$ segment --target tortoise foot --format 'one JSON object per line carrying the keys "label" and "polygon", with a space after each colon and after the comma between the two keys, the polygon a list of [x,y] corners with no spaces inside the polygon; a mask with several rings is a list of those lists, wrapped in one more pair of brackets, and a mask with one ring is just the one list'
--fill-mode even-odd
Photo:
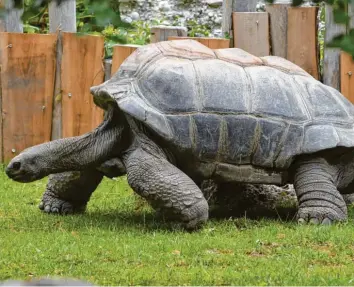
{"label": "tortoise foot", "polygon": [[337,222],[341,222],[346,220],[347,216],[345,212],[344,212],[327,207],[314,207],[308,208],[299,208],[299,210],[297,216],[297,220],[299,224],[330,225]]}
{"label": "tortoise foot", "polygon": [[43,195],[41,203],[39,205],[39,209],[49,214],[60,214],[65,215],[84,212],[86,208],[86,203],[84,204],[75,204],[66,200],[60,198],[56,195],[53,193],[46,191]]}

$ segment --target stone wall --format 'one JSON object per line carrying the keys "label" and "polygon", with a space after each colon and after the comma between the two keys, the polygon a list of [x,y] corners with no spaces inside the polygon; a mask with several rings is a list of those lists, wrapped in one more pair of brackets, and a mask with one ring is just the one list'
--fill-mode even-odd
{"label": "stone wall", "polygon": [[[222,16],[222,6],[223,0],[120,0],[120,9],[124,20],[128,22],[139,20],[146,21],[154,25],[183,26],[188,28],[190,36],[197,36],[224,37],[221,30]],[[259,0],[257,7],[257,11],[264,11],[264,0]],[[291,0],[276,0],[277,3],[286,3]]]}
{"label": "stone wall", "polygon": [[224,36],[221,31],[222,15],[222,0],[121,0],[120,10],[126,22],[130,22],[134,20],[141,20],[164,25],[183,26],[188,27],[189,33],[198,36],[212,36],[219,37]]}

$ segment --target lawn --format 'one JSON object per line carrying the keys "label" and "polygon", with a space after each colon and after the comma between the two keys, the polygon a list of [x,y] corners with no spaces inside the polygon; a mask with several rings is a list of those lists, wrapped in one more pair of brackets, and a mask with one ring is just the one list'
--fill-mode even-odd
{"label": "lawn", "polygon": [[105,180],[93,196],[85,214],[72,216],[44,215],[37,207],[47,180],[26,184],[14,183],[7,179],[0,169],[0,280],[13,279],[26,279],[45,276],[68,277],[83,279],[98,285],[354,285],[354,241],[353,210],[348,223],[328,227],[314,226],[298,226],[294,223],[271,219],[253,220],[245,218],[217,220],[211,220],[200,232],[188,233],[159,219],[150,208],[143,204],[130,190],[124,178],[115,181]]}

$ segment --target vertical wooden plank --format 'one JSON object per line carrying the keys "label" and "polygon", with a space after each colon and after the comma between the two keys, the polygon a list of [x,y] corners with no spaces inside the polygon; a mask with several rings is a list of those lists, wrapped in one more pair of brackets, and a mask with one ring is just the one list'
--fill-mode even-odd
{"label": "vertical wooden plank", "polygon": [[111,75],[115,74],[118,70],[121,65],[136,49],[140,47],[139,45],[115,45],[113,48],[112,66],[111,71]]}
{"label": "vertical wooden plank", "polygon": [[270,54],[269,31],[269,16],[267,12],[244,12],[240,13],[235,11],[233,14],[234,47],[242,49],[256,56],[266,56]]}
{"label": "vertical wooden plank", "polygon": [[72,0],[67,1],[63,1],[58,6],[56,1],[51,1],[49,4],[49,29],[50,33],[58,33],[57,52],[57,64],[56,69],[55,90],[53,96],[54,100],[53,117],[52,140],[62,138],[62,99],[61,90],[62,92],[61,83],[61,69],[63,48],[62,41],[62,36],[61,32],[76,32],[76,1]]}
{"label": "vertical wooden plank", "polygon": [[230,38],[229,48],[234,46],[234,42],[233,38],[234,32],[233,21],[233,17],[232,13],[235,12],[255,12],[258,1],[259,0],[224,0],[223,3],[223,9],[222,30],[223,36],[225,37],[228,35]]}
{"label": "vertical wooden plank", "polygon": [[[336,89],[340,92],[340,53],[341,55],[340,49],[334,48],[329,48],[325,46],[324,52],[323,67],[323,83]],[[325,43],[329,42],[337,35],[345,33],[346,29],[345,25],[339,25],[334,22],[333,15],[333,11],[332,6],[326,4],[325,17],[326,21],[325,34]]]}
{"label": "vertical wooden plank", "polygon": [[[4,163],[4,159],[3,154],[4,150],[3,149],[3,119],[2,99],[2,82],[1,73],[2,67],[0,64],[0,163]],[[2,43],[1,41],[0,39],[0,43]],[[0,59],[1,61],[1,57],[0,55]]]}
{"label": "vertical wooden plank", "polygon": [[222,49],[229,48],[230,46],[230,40],[228,39],[218,38],[198,37],[168,37],[168,40],[175,40],[190,39],[195,40],[208,47],[212,49]]}
{"label": "vertical wooden plank", "polygon": [[280,57],[287,58],[287,35],[288,13],[288,8],[292,6],[289,4],[266,4],[266,10],[269,14],[270,22],[271,49],[271,54]]}
{"label": "vertical wooden plank", "polygon": [[292,7],[288,9],[288,40],[287,59],[301,67],[314,77],[314,78],[319,79],[317,44],[317,15],[318,7]]}
{"label": "vertical wooden plank", "polygon": [[233,9],[232,11],[233,5],[233,0],[223,0],[222,12],[223,17],[222,18],[222,34],[224,37],[229,36],[231,39],[232,35],[232,15]]}
{"label": "vertical wooden plank", "polygon": [[164,26],[160,25],[162,26],[155,26],[151,27],[151,37],[150,42],[153,43],[164,41],[167,41],[168,37],[173,36],[187,36],[187,28],[183,27],[173,26]]}
{"label": "vertical wooden plank", "polygon": [[240,12],[255,12],[256,10],[257,2],[258,4],[259,0],[233,0],[233,11]]}
{"label": "vertical wooden plank", "polygon": [[50,140],[52,111],[52,98],[54,87],[55,57],[56,35],[25,34],[15,33],[0,33],[0,44],[3,49],[1,55],[1,76],[2,84],[1,88],[2,100],[4,160],[7,161],[27,147],[42,143]]}
{"label": "vertical wooden plank", "polygon": [[66,32],[76,32],[76,0],[69,0],[63,1],[57,6],[57,1],[51,1],[48,8],[49,16],[49,29],[50,33],[55,33],[59,30]]}
{"label": "vertical wooden plank", "polygon": [[[0,32],[5,32],[5,20],[4,18],[0,18]],[[5,9],[5,0],[0,0],[0,9]]]}
{"label": "vertical wooden plank", "polygon": [[344,52],[341,52],[340,59],[340,72],[341,82],[340,89],[342,94],[347,98],[354,104],[354,62],[351,55],[348,54]]}
{"label": "vertical wooden plank", "polygon": [[15,10],[13,1],[5,0],[0,0],[0,7],[7,9],[7,12],[4,19],[0,20],[0,32],[9,32],[22,33],[23,31],[23,24],[21,18],[23,11],[23,9],[16,9]]}
{"label": "vertical wooden plank", "polygon": [[62,106],[62,130],[63,137],[69,137],[81,135],[92,130],[102,122],[103,118],[103,110],[96,106],[90,93],[90,87],[101,84],[104,79],[104,70],[102,61],[104,56],[104,38],[99,36],[78,36],[73,33],[65,33],[63,35],[63,55],[61,68]]}

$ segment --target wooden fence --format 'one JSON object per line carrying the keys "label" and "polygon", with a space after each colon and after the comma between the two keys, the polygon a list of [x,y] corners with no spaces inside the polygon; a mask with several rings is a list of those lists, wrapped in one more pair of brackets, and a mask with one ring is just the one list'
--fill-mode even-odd
{"label": "wooden fence", "polygon": [[[61,137],[77,136],[95,128],[103,120],[103,111],[94,105],[89,90],[91,86],[99,84],[116,72],[127,57],[139,47],[135,45],[115,45],[113,52],[113,57],[110,65],[104,65],[104,38],[99,36],[78,36],[74,33],[64,32],[46,35],[1,32],[0,37],[0,110],[3,114],[0,118],[0,161],[6,162],[25,148],[54,139],[53,130],[59,128]],[[211,38],[192,38],[213,49],[224,49],[232,46],[240,48],[258,56],[275,55],[286,58],[303,68],[316,78],[319,79],[316,19],[318,8],[310,7],[293,8],[274,5],[268,8],[266,12],[236,12],[232,13],[233,27],[233,39]],[[354,103],[354,83],[352,72],[354,73],[354,61],[343,52],[340,58],[341,66],[341,92]],[[184,28],[154,27],[154,41],[186,39]],[[283,27],[274,24],[278,19]],[[109,66],[112,71],[104,71]],[[163,32],[157,29],[168,29]]]}

